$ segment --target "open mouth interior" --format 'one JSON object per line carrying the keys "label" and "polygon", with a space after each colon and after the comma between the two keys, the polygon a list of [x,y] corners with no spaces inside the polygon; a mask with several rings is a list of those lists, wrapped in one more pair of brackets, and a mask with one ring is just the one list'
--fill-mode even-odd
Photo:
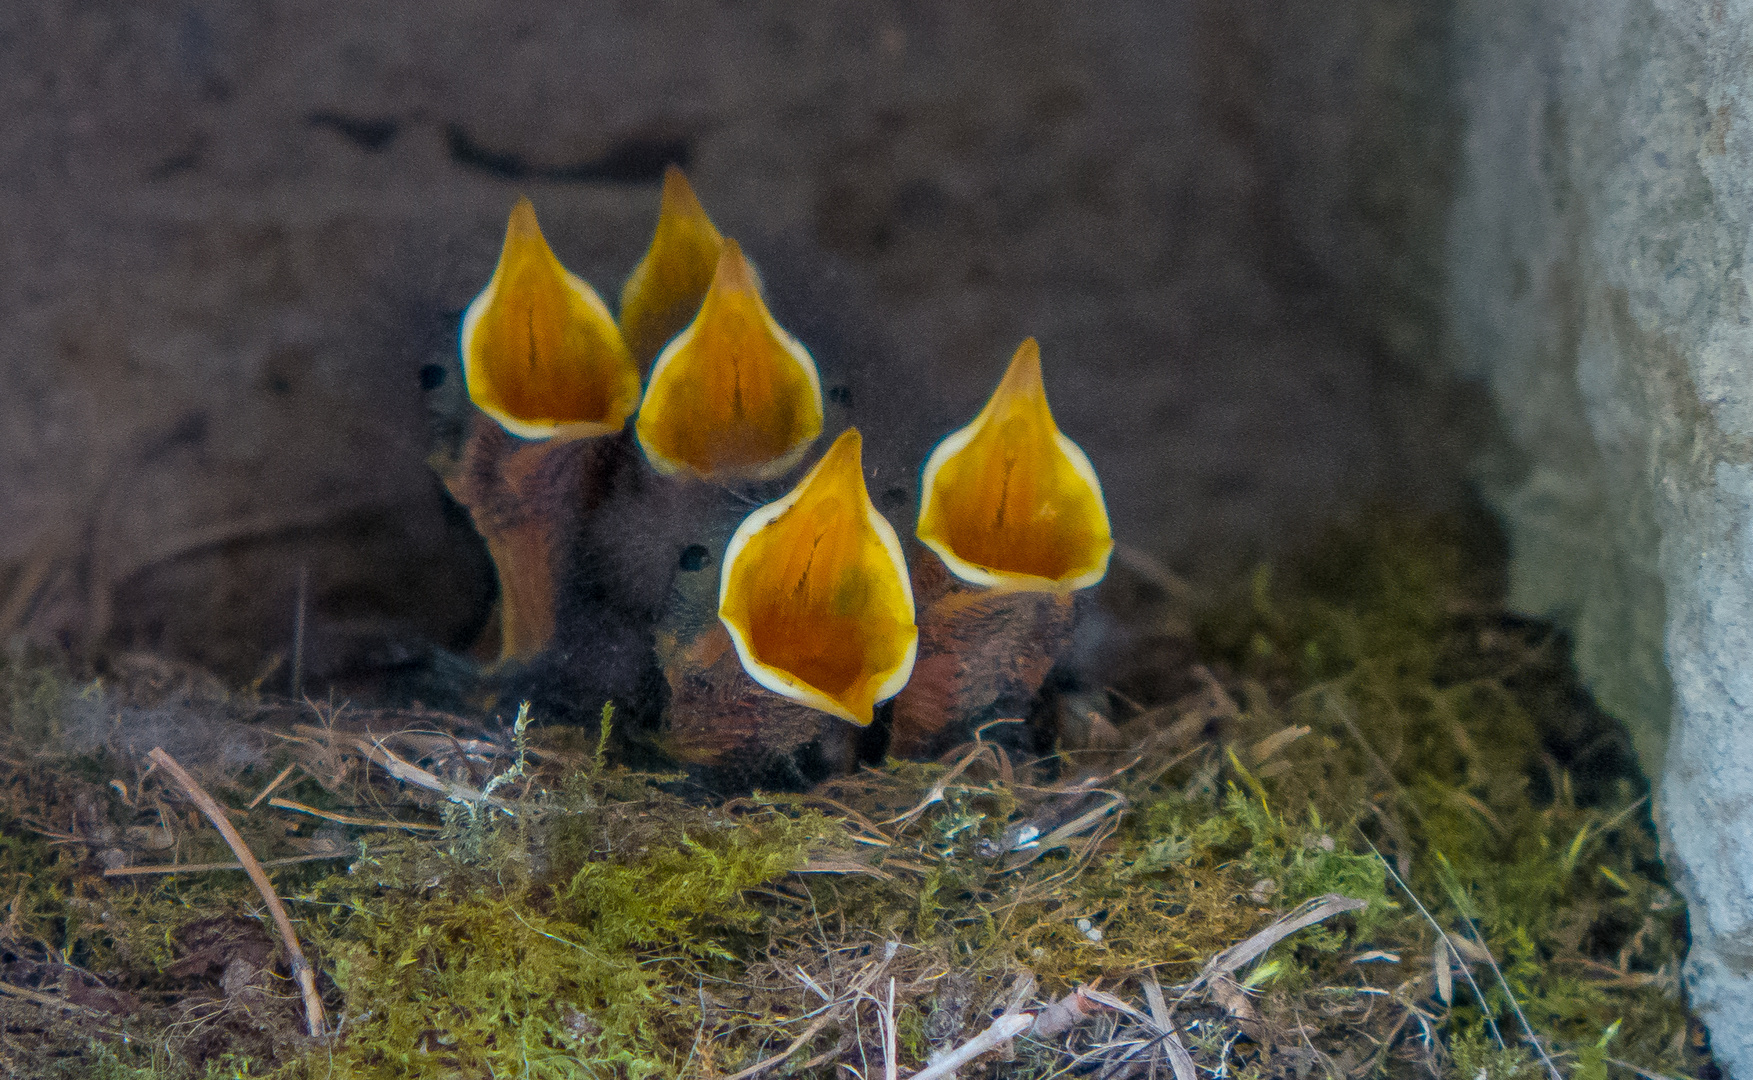
{"label": "open mouth interior", "polygon": [[720,614],[750,675],[768,689],[860,724],[870,724],[875,704],[898,692],[910,674],[917,646],[912,595],[898,541],[866,495],[860,461],[860,437],[850,428],[792,494],[750,516],[730,543],[721,589]]}

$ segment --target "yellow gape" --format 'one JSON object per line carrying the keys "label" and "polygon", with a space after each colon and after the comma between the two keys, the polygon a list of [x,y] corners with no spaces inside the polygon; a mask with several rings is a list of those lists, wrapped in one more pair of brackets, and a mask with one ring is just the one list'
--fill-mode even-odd
{"label": "yellow gape", "polygon": [[875,704],[900,692],[912,672],[918,644],[913,598],[903,555],[894,530],[872,505],[863,482],[860,433],[849,428],[791,493],[750,515],[735,532],[724,557],[718,611],[747,674],[770,691],[860,725],[871,724]]}
{"label": "yellow gape", "polygon": [[973,423],[947,437],[930,456],[924,470],[917,537],[940,556],[956,577],[980,585],[1065,593],[1097,583],[1105,574],[1113,543],[1100,483],[1085,453],[1056,428],[1044,391],[1038,344],[1031,338],[1019,347],[1003,379]]}
{"label": "yellow gape", "polygon": [[685,472],[713,480],[766,479],[778,476],[796,464],[823,428],[823,406],[819,375],[809,352],[775,322],[762,298],[754,272],[734,241],[726,241],[711,286],[694,321],[665,348],[654,365],[636,424],[638,439],[655,469],[666,474]]}
{"label": "yellow gape", "polygon": [[499,263],[488,285],[469,306],[462,324],[461,347],[468,392],[474,403],[513,434],[528,439],[566,439],[598,435],[619,430],[638,403],[639,373],[611,315],[591,286],[561,266],[542,235],[531,202],[520,198],[511,214]]}
{"label": "yellow gape", "polygon": [[642,366],[651,363],[671,338],[692,322],[711,284],[725,242],[707,214],[680,169],[671,164],[665,174],[659,216],[651,244],[623,287],[620,302],[620,329],[636,361]]}

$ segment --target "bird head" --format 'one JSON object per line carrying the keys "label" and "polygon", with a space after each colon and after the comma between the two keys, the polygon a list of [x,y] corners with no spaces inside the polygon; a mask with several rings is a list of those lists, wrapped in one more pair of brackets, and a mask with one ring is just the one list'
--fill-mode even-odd
{"label": "bird head", "polygon": [[912,594],[903,554],[894,530],[872,504],[865,488],[859,431],[848,428],[790,494],[750,514],[733,534],[723,559],[718,612],[747,674],[768,690],[862,726],[871,724],[875,705],[901,691],[911,672],[919,643]]}
{"label": "bird head", "polygon": [[1104,576],[1114,543],[1099,480],[1085,453],[1058,430],[1047,403],[1038,344],[1031,338],[1021,344],[1002,380],[973,422],[943,439],[923,468],[917,535],[958,579],[979,586],[1063,593],[1093,585]]}
{"label": "bird head", "polygon": [[679,168],[671,164],[665,172],[658,220],[649,248],[626,281],[621,294],[619,318],[622,333],[639,365],[650,365],[667,343],[694,319],[713,280],[725,243]]}
{"label": "bird head", "polygon": [[634,429],[650,463],[660,472],[721,481],[774,479],[795,466],[822,430],[824,415],[820,378],[811,354],[776,322],[763,299],[756,275],[735,241],[725,241],[709,287],[692,322],[666,346],[656,360]]}
{"label": "bird head", "polygon": [[511,433],[526,439],[567,439],[593,436],[620,430],[639,400],[639,372],[617,326],[593,287],[561,265],[543,237],[532,204],[521,197],[511,211],[500,259],[489,283],[468,307],[463,320],[460,342],[466,383],[471,401]]}

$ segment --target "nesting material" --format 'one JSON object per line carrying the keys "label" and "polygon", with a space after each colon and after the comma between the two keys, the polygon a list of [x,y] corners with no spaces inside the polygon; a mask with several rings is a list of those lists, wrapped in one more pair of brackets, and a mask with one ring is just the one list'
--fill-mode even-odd
{"label": "nesting material", "polygon": [[[1070,739],[1044,760],[1006,753],[984,733],[932,763],[886,763],[794,795],[709,799],[677,775],[640,775],[614,765],[612,740],[572,727],[485,729],[469,716],[196,693],[198,681],[113,674],[100,685],[0,659],[0,891],[6,947],[0,959],[0,1072],[33,1080],[79,1075],[322,1077],[588,1076],[937,1075],[1057,1075],[1549,1078],[1541,1055],[1575,1078],[1713,1075],[1678,995],[1686,912],[1660,875],[1655,834],[1617,729],[1591,711],[1550,628],[1502,612],[1440,531],[1385,527],[1186,608],[1118,572],[1140,629],[1191,621],[1200,633],[1172,650],[1146,634],[1103,667],[1118,746]],[[187,762],[269,874],[311,962],[335,1034],[313,1043],[255,893],[219,837],[162,771],[148,772],[119,729],[105,752],[91,752],[86,711],[175,706],[267,737],[269,755]]]}

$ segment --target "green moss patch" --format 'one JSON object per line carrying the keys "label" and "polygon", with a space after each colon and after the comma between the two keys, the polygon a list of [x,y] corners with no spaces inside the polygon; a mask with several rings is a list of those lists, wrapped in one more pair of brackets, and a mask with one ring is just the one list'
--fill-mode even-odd
{"label": "green moss patch", "polygon": [[[604,759],[595,731],[484,732],[465,716],[268,701],[167,667],[75,679],[49,664],[12,660],[0,675],[0,1020],[0,1070],[23,1077],[700,1077],[881,1075],[891,1041],[903,1074],[974,1039],[1006,1011],[1035,1013],[1038,1026],[964,1067],[961,1076],[1172,1075],[1166,1024],[1205,1076],[1537,1075],[1695,1077],[1708,1067],[1678,992],[1686,915],[1661,873],[1645,795],[1623,734],[1578,691],[1559,635],[1497,609],[1490,573],[1452,524],[1387,516],[1194,605],[1120,569],[1103,589],[1131,644],[1110,672],[1054,694],[1029,730],[1059,732],[1052,753],[1026,756],[1000,728],[930,764],[890,763],[803,793],[708,799],[680,777],[632,773]],[[271,871],[319,977],[333,1032],[313,1040],[261,900],[238,870],[141,874],[139,867],[230,862],[232,854],[177,790],[141,764],[143,732],[196,772]],[[1220,957],[1301,904],[1336,895],[1360,901],[1228,969]]]}

